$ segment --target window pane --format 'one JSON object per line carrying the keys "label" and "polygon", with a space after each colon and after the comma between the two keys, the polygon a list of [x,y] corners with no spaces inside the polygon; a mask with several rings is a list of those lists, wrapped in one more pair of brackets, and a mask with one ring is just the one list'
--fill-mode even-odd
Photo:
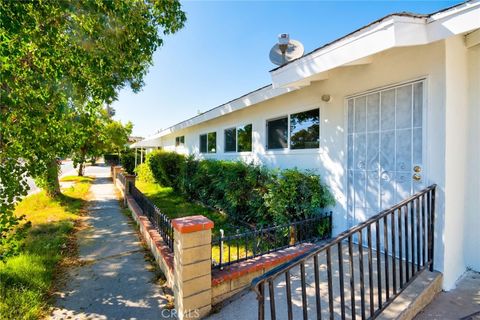
{"label": "window pane", "polygon": [[234,128],[230,128],[232,129],[226,129],[224,133],[225,133],[225,152],[235,152],[236,150],[236,129]]}
{"label": "window pane", "polygon": [[319,148],[319,109],[314,109],[312,110],[291,115],[291,119],[290,142],[291,149],[296,149]]}
{"label": "window pane", "polygon": [[175,140],[175,146],[179,146],[179,137],[176,137]]}
{"label": "window pane", "polygon": [[238,128],[238,152],[241,152],[252,151],[252,124],[249,124]]}
{"label": "window pane", "polygon": [[185,136],[181,136],[179,139],[179,141],[180,145],[184,145],[185,141]]}
{"label": "window pane", "polygon": [[206,153],[207,151],[207,135],[205,134],[201,135],[200,136],[200,152],[202,153]]}
{"label": "window pane", "polygon": [[286,117],[284,118],[267,121],[267,149],[282,149],[288,147],[288,118]]}
{"label": "window pane", "polygon": [[212,132],[208,133],[208,153],[215,153],[216,151],[216,132]]}

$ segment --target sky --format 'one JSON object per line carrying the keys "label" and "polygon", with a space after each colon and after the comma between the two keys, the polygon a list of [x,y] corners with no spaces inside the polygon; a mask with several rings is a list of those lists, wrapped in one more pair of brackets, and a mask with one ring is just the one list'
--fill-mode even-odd
{"label": "sky", "polygon": [[134,124],[133,135],[146,137],[159,131],[256,89],[272,82],[269,71],[275,67],[269,60],[269,51],[276,42],[279,33],[289,33],[291,38],[302,42],[307,53],[322,45],[345,35],[373,21],[391,13],[405,11],[417,13],[430,13],[462,2],[458,1],[253,1],[182,1],[182,6],[187,15],[187,20],[184,28],[175,34],[164,37],[164,45],[158,49],[154,55],[154,63],[145,79],[145,85],[142,91],[134,95],[127,87],[119,93],[118,100],[113,103],[117,119],[123,122],[130,121]]}

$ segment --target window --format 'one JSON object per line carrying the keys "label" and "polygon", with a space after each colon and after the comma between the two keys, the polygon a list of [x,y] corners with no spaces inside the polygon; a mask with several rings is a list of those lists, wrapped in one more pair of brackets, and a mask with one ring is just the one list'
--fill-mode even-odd
{"label": "window", "polygon": [[290,149],[300,149],[319,148],[319,109],[315,109],[307,111],[298,113],[290,115]]}
{"label": "window", "polygon": [[240,127],[234,128],[225,129],[224,133],[225,135],[225,152],[248,152],[252,151],[252,124],[248,124]]}
{"label": "window", "polygon": [[208,134],[208,140],[207,147],[208,153],[216,153],[216,132],[211,132],[209,133]]}
{"label": "window", "polygon": [[267,149],[283,149],[288,147],[288,117],[285,117],[277,119],[267,121]]}
{"label": "window", "polygon": [[242,127],[238,127],[237,132],[237,138],[238,142],[237,149],[238,152],[245,152],[252,151],[252,124],[249,124]]}
{"label": "window", "polygon": [[200,136],[200,152],[202,153],[206,153],[207,151],[207,134],[203,134],[201,135]]}
{"label": "window", "polygon": [[216,153],[216,132],[211,132],[209,133],[200,135],[200,152],[203,153]]}
{"label": "window", "polygon": [[180,137],[176,137],[175,140],[175,146],[184,146],[185,140],[185,136],[178,136]]}
{"label": "window", "polygon": [[236,143],[237,139],[236,134],[236,128],[231,128],[229,129],[225,129],[224,133],[225,137],[225,147],[224,151],[227,152],[235,152],[236,150]]}

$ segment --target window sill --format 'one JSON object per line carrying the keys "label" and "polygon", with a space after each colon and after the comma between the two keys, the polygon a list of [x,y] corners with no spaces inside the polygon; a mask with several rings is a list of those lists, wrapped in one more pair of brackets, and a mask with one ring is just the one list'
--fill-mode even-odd
{"label": "window sill", "polygon": [[315,148],[313,149],[293,149],[295,150],[289,149],[269,150],[265,150],[264,154],[267,155],[288,155],[309,154],[320,154],[325,152],[320,148]]}

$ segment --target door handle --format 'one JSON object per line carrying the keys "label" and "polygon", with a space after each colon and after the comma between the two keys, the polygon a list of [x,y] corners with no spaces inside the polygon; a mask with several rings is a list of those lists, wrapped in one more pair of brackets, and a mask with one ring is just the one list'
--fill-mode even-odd
{"label": "door handle", "polygon": [[414,179],[412,180],[419,181],[421,180],[421,175],[420,175],[416,173],[414,174],[413,174],[412,178]]}

